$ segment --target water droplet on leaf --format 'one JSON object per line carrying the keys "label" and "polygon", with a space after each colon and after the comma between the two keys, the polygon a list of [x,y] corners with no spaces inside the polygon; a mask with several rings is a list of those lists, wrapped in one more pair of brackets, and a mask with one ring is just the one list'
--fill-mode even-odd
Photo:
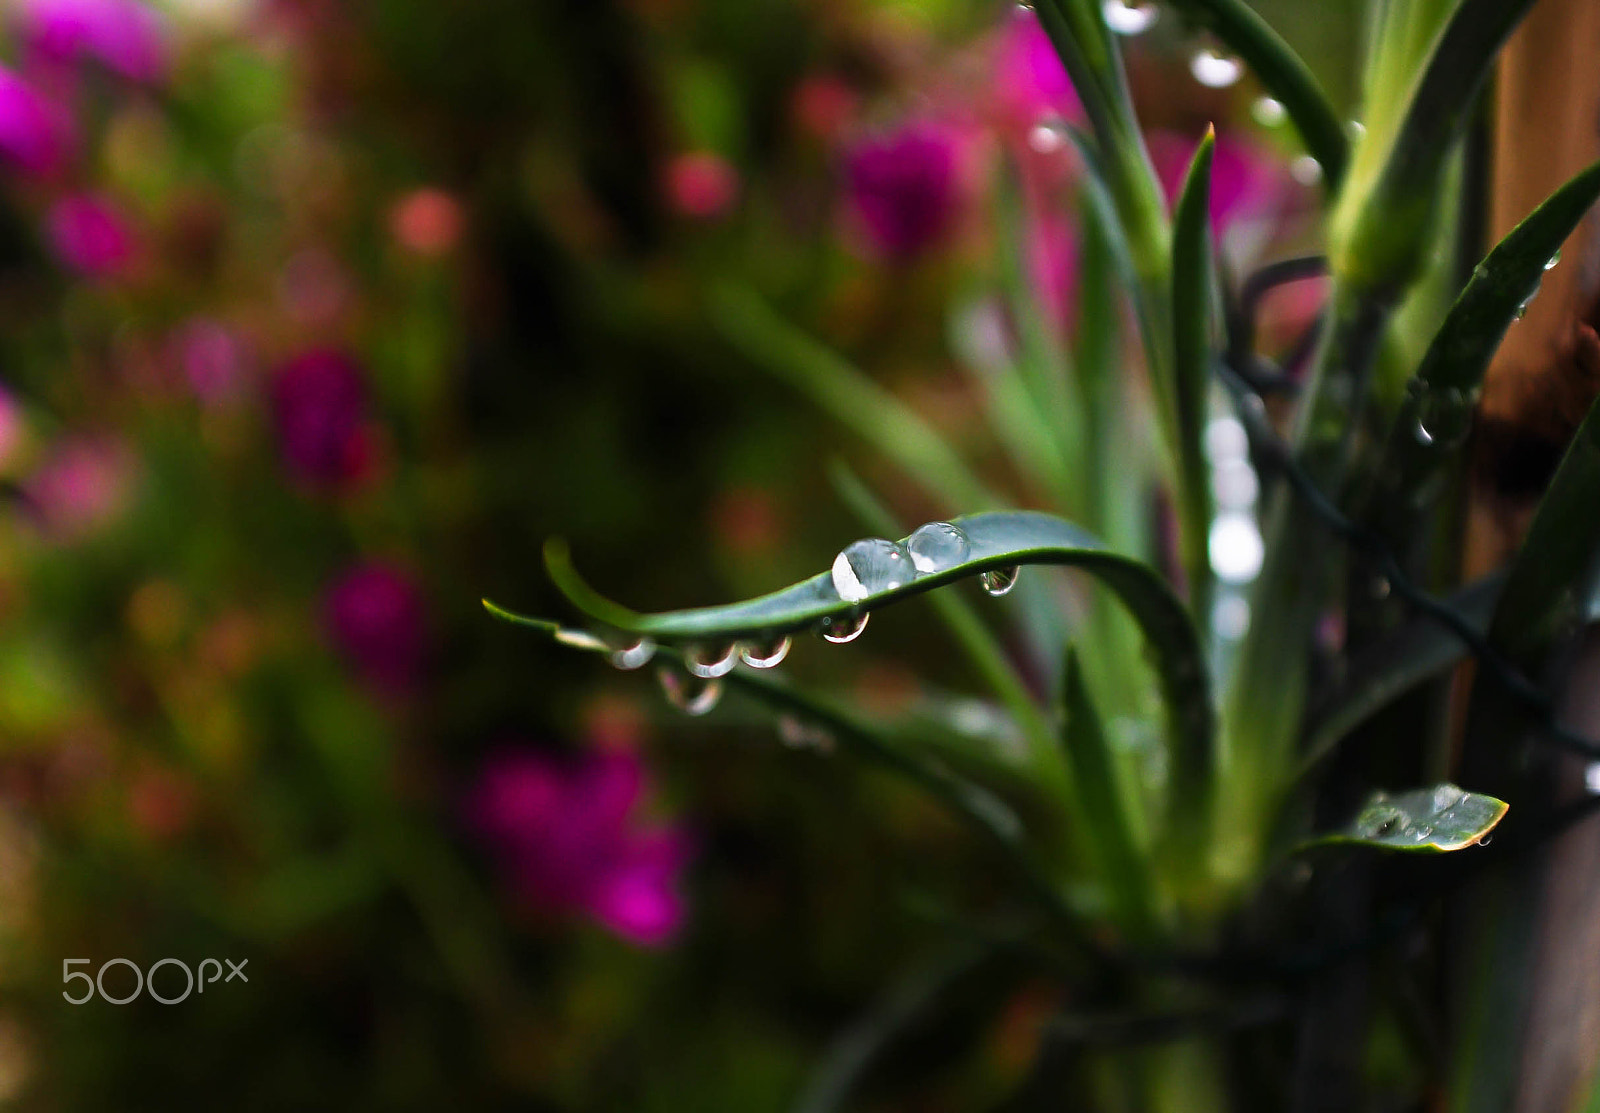
{"label": "water droplet on leaf", "polygon": [[1420,444],[1448,449],[1457,447],[1465,441],[1471,429],[1473,417],[1473,402],[1466,393],[1455,387],[1429,388],[1424,386],[1415,396],[1416,412],[1415,436]]}
{"label": "water droplet on leaf", "polygon": [[1251,111],[1254,119],[1262,126],[1271,128],[1279,126],[1287,120],[1287,110],[1281,102],[1269,96],[1261,96],[1253,103]]}
{"label": "water droplet on leaf", "polygon": [[722,688],[721,680],[692,677],[672,668],[663,667],[658,672],[658,678],[665,697],[671,705],[688,714],[695,716],[704,715],[713,709],[720,699]]}
{"label": "water droplet on leaf", "polygon": [[1561,250],[1558,248],[1554,254],[1550,258],[1543,266],[1543,270],[1548,272],[1557,266],[1561,260]]}
{"label": "water droplet on leaf", "polygon": [[1290,173],[1296,182],[1305,186],[1315,186],[1322,181],[1323,173],[1320,161],[1308,154],[1296,157],[1290,164]]}
{"label": "water droplet on leaf", "polygon": [[1037,153],[1044,155],[1053,154],[1063,149],[1068,141],[1064,123],[1056,116],[1040,121],[1028,132],[1028,146]]}
{"label": "water droplet on leaf", "polygon": [[1212,523],[1208,537],[1208,553],[1211,566],[1216,575],[1225,582],[1238,584],[1252,581],[1259,573],[1265,557],[1265,547],[1258,525],[1249,513],[1230,511],[1217,516]]}
{"label": "water droplet on leaf", "polygon": [[725,675],[733,669],[738,659],[738,645],[734,642],[687,646],[684,652],[684,664],[694,676],[706,679],[714,679]]}
{"label": "water droplet on leaf", "polygon": [[824,640],[834,644],[845,644],[856,640],[866,629],[871,612],[860,613],[824,617],[818,627],[818,633]]}
{"label": "water droplet on leaf", "polygon": [[774,640],[741,644],[739,651],[740,658],[751,667],[759,669],[768,669],[776,667],[785,659],[791,647],[792,640],[787,634]]}
{"label": "water droplet on leaf", "polygon": [[900,544],[877,538],[855,541],[839,553],[833,564],[831,572],[833,585],[840,598],[846,602],[854,603],[910,583],[916,573],[910,555]]}
{"label": "water droplet on leaf", "polygon": [[1197,51],[1190,60],[1190,70],[1195,79],[1204,86],[1215,88],[1224,88],[1234,84],[1242,77],[1243,67],[1239,61],[1208,48]]}
{"label": "water droplet on leaf", "polygon": [[1014,588],[1018,579],[1020,570],[1018,565],[984,571],[979,578],[985,592],[994,597],[1004,596]]}
{"label": "water droplet on leaf", "polygon": [[907,540],[906,547],[917,573],[928,574],[946,570],[965,560],[970,550],[969,538],[961,528],[950,522],[930,522],[918,528]]}
{"label": "water droplet on leaf", "polygon": [[642,637],[630,643],[616,647],[610,654],[610,661],[614,667],[624,670],[637,669],[647,664],[653,658],[656,648],[655,644],[651,639]]}
{"label": "water droplet on leaf", "polygon": [[1128,4],[1123,0],[1106,0],[1103,6],[1103,13],[1106,24],[1115,33],[1127,36],[1134,36],[1144,33],[1154,24],[1159,16],[1159,8],[1153,3]]}

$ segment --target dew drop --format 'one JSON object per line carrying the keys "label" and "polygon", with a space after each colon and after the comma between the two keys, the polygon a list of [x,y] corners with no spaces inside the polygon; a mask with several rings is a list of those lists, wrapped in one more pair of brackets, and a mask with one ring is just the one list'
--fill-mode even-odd
{"label": "dew drop", "polygon": [[1584,774],[1585,787],[1590,795],[1600,795],[1600,761],[1590,763],[1585,767]]}
{"label": "dew drop", "polygon": [[876,538],[854,541],[836,556],[831,572],[833,585],[840,598],[846,602],[855,603],[874,595],[906,585],[914,578],[915,572],[910,555],[903,546],[891,541]]}
{"label": "dew drop", "polygon": [[833,644],[846,644],[859,638],[866,628],[870,617],[870,612],[864,612],[824,617],[818,627],[818,633],[826,641]]}
{"label": "dew drop", "polygon": [[634,670],[648,664],[655,654],[656,646],[651,639],[641,637],[635,641],[615,648],[610,655],[610,662],[614,667],[624,670]]}
{"label": "dew drop", "polygon": [[1103,6],[1103,13],[1106,24],[1113,32],[1126,36],[1137,36],[1148,30],[1156,21],[1159,16],[1159,8],[1153,3],[1128,4],[1123,0],[1106,0]]}
{"label": "dew drop", "polygon": [[1190,70],[1195,79],[1203,85],[1213,88],[1224,88],[1234,85],[1242,76],[1243,68],[1239,61],[1210,49],[1201,49],[1194,54],[1190,62]]}
{"label": "dew drop", "polygon": [[1249,601],[1237,595],[1228,595],[1217,600],[1212,610],[1212,628],[1217,637],[1225,641],[1236,641],[1243,637],[1249,626],[1251,614]]}
{"label": "dew drop", "polygon": [[1250,508],[1257,500],[1259,493],[1259,480],[1254,468],[1244,459],[1237,458],[1214,465],[1211,478],[1212,490],[1218,506],[1225,510],[1244,510]]}
{"label": "dew drop", "polygon": [[979,578],[984,591],[992,597],[1000,597],[1009,593],[1016,585],[1020,570],[1018,565],[984,571]]}
{"label": "dew drop", "polygon": [[1281,102],[1269,96],[1261,96],[1253,103],[1251,113],[1256,122],[1262,126],[1271,128],[1282,125],[1287,119],[1287,110]]}
{"label": "dew drop", "polygon": [[658,678],[665,697],[671,705],[690,715],[697,716],[704,715],[713,709],[720,699],[722,688],[721,680],[692,677],[671,668],[664,667],[658,670]]}
{"label": "dew drop", "polygon": [[1487,846],[1493,841],[1493,834],[1486,834],[1475,841],[1474,845],[1482,847]]}
{"label": "dew drop", "polygon": [[1416,422],[1413,433],[1420,444],[1448,449],[1458,447],[1465,441],[1472,427],[1473,407],[1469,395],[1457,388],[1449,387],[1437,389],[1425,388],[1416,395]]}
{"label": "dew drop", "polygon": [[733,669],[738,659],[738,646],[735,641],[705,645],[691,645],[684,650],[684,663],[689,672],[702,679],[714,679],[725,675]]}
{"label": "dew drop", "polygon": [[784,635],[768,641],[744,643],[739,646],[739,656],[748,666],[759,669],[768,669],[776,667],[785,659],[791,647],[792,641],[790,636]]}
{"label": "dew drop", "polygon": [[1445,784],[1437,787],[1434,792],[1432,802],[1432,809],[1437,812],[1446,810],[1455,806],[1461,802],[1465,795],[1461,789],[1453,785]]}
{"label": "dew drop", "polygon": [[1259,574],[1265,555],[1265,546],[1258,526],[1250,514],[1238,511],[1230,511],[1218,515],[1212,523],[1208,537],[1208,554],[1212,569],[1220,579],[1227,583],[1240,584],[1249,582]]}
{"label": "dew drop", "polygon": [[1543,266],[1543,270],[1547,272],[1555,268],[1561,262],[1561,251],[1558,247],[1556,251]]}
{"label": "dew drop", "polygon": [[1320,183],[1323,177],[1322,167],[1319,161],[1310,154],[1298,156],[1290,162],[1290,173],[1296,182],[1304,186],[1314,186]]}
{"label": "dew drop", "polygon": [[1366,133],[1366,127],[1359,121],[1352,120],[1348,122],[1348,129],[1350,137],[1353,141],[1358,141],[1364,137]]}
{"label": "dew drop", "polygon": [[1244,460],[1248,455],[1249,444],[1247,432],[1244,426],[1237,418],[1226,416],[1213,419],[1207,424],[1204,434],[1204,450],[1209,460],[1215,465]]}
{"label": "dew drop", "polygon": [[1035,152],[1044,155],[1053,154],[1063,149],[1068,141],[1064,123],[1057,117],[1051,117],[1038,122],[1028,133],[1028,145]]}
{"label": "dew drop", "polygon": [[923,574],[936,573],[950,568],[965,560],[970,550],[969,538],[961,528],[951,523],[940,521],[925,524],[912,533],[905,544],[916,572]]}
{"label": "dew drop", "polygon": [[1536,284],[1533,290],[1524,300],[1520,302],[1515,311],[1514,318],[1519,321],[1524,318],[1532,302],[1539,292],[1539,286]]}

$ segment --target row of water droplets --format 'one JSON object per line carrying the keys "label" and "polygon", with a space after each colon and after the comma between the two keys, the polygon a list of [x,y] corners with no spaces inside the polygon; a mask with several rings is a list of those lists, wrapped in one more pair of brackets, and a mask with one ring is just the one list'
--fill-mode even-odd
{"label": "row of water droplets", "polygon": [[[963,562],[971,552],[970,540],[962,529],[952,522],[930,522],[918,528],[903,544],[879,538],[857,540],[839,553],[832,565],[831,576],[835,591],[846,603],[858,603],[874,595],[905,586],[919,576],[943,572]],[[990,596],[1004,596],[1015,586],[1019,571],[1016,565],[987,571],[981,574],[982,585]],[[859,618],[863,625],[867,616],[864,612]]]}

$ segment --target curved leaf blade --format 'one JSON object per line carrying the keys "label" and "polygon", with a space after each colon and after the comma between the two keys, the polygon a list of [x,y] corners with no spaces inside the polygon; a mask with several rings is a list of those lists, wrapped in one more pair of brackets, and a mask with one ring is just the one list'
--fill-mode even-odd
{"label": "curved leaf blade", "polygon": [[1349,161],[1349,142],[1342,122],[1326,94],[1302,59],[1260,16],[1240,0],[1173,0],[1174,6],[1213,33],[1248,65],[1266,90],[1283,105],[1311,156],[1320,163],[1329,196],[1337,194]]}
{"label": "curved leaf blade", "polygon": [[[995,511],[952,519],[967,534],[968,557],[947,569],[917,576],[903,586],[877,592],[853,604],[840,599],[828,572],[764,596],[734,604],[643,615],[607,599],[585,583],[572,566],[565,544],[555,540],[546,546],[546,565],[552,580],[573,605],[596,622],[630,633],[676,643],[786,634],[813,626],[823,620],[871,611],[987,571],[1029,565],[1052,565],[1080,569],[1096,577],[1121,600],[1141,629],[1153,654],[1170,721],[1171,738],[1169,788],[1179,815],[1211,801],[1216,763],[1215,716],[1209,675],[1198,634],[1181,602],[1153,568],[1108,549],[1090,533],[1053,515],[1029,511]],[[1187,825],[1198,834],[1197,819]]]}
{"label": "curved leaf blade", "polygon": [[[1460,442],[1426,432],[1427,408],[1449,405],[1468,409],[1500,342],[1527,300],[1535,294],[1546,266],[1600,196],[1600,165],[1598,161],[1567,182],[1503,238],[1477,267],[1441,325],[1416,372],[1417,388],[1403,402],[1391,431],[1372,506],[1376,513],[1403,514],[1403,520],[1383,522],[1380,526],[1392,542],[1414,517],[1409,502],[1450,462],[1458,458]],[[1455,423],[1464,434],[1467,413],[1456,414]]]}
{"label": "curved leaf blade", "polygon": [[1216,132],[1210,127],[1192,157],[1174,212],[1172,247],[1172,312],[1174,351],[1174,379],[1179,463],[1177,488],[1180,507],[1180,539],[1192,614],[1209,616],[1212,572],[1208,554],[1208,533],[1212,517],[1209,468],[1201,447],[1209,391],[1212,330],[1213,283],[1210,226],[1210,179]]}
{"label": "curved leaf blade", "polygon": [[1480,843],[1502,819],[1509,808],[1505,802],[1490,796],[1467,792],[1449,783],[1392,795],[1381,791],[1374,793],[1348,826],[1313,840],[1309,845],[1352,845],[1399,852],[1434,854],[1457,851]]}

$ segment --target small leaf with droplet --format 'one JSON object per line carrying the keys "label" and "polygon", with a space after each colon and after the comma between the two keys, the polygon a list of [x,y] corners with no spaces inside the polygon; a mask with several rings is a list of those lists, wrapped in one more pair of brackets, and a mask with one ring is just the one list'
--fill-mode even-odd
{"label": "small leaf with droplet", "polygon": [[1444,784],[1393,794],[1375,792],[1346,827],[1314,839],[1309,845],[1356,845],[1388,850],[1419,853],[1444,853],[1463,849],[1483,842],[1508,811],[1508,804],[1491,796],[1467,792],[1451,784]]}

